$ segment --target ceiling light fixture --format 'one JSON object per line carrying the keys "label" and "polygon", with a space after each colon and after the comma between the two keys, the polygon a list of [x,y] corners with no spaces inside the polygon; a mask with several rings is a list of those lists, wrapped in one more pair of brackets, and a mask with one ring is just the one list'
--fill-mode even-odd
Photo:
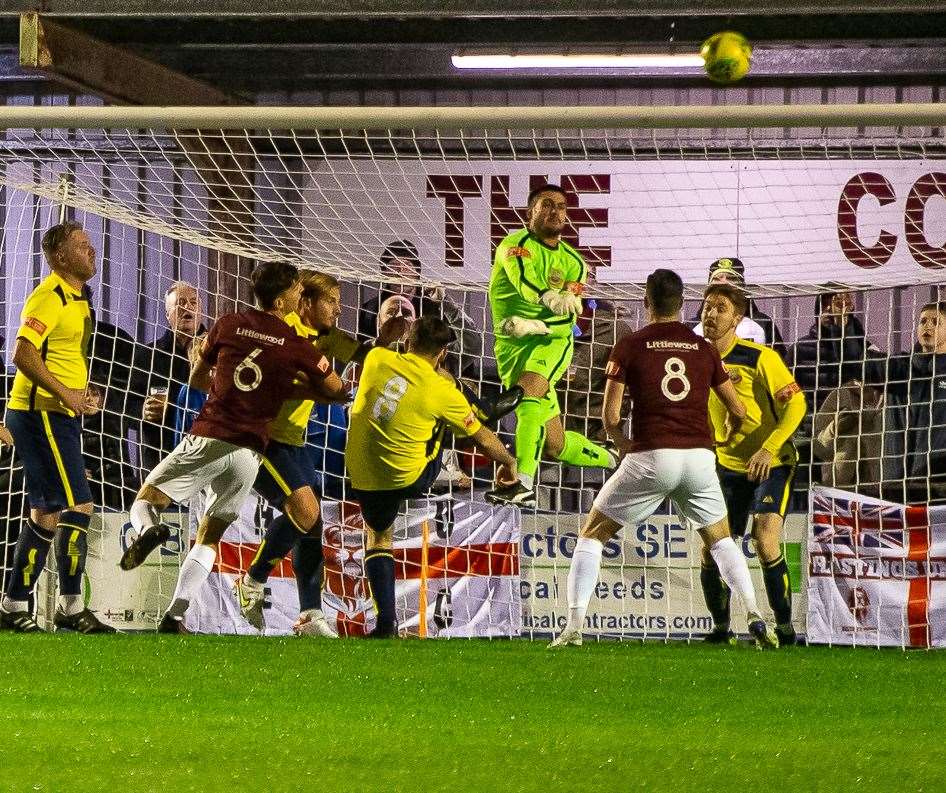
{"label": "ceiling light fixture", "polygon": [[509,54],[493,53],[491,54],[456,54],[452,56],[452,65],[459,69],[623,69],[703,67],[703,58],[698,54],[649,54],[643,53],[621,54]]}

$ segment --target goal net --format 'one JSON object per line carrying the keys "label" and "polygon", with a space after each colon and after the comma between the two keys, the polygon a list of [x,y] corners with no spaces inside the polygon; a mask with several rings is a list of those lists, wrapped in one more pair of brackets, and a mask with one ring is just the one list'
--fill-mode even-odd
{"label": "goal net", "polygon": [[[152,629],[167,601],[201,504],[187,504],[165,519],[177,528],[176,537],[134,576],[116,569],[128,529],[127,509],[143,475],[173,444],[200,403],[180,387],[193,330],[250,303],[249,274],[256,261],[282,260],[331,274],[342,282],[341,329],[370,342],[386,312],[441,312],[460,332],[449,366],[477,392],[499,389],[486,289],[495,244],[523,224],[528,191],[548,181],[568,192],[568,239],[584,256],[591,277],[570,366],[557,387],[566,427],[600,440],[604,368],[614,341],[645,323],[641,284],[657,266],[677,270],[688,285],[684,316],[695,325],[712,262],[735,259],[751,297],[754,325],[783,356],[808,396],[809,414],[795,436],[800,462],[787,502],[783,549],[791,572],[796,628],[825,643],[924,646],[946,643],[946,627],[931,616],[942,612],[946,497],[946,355],[926,354],[937,338],[922,336],[923,307],[940,300],[946,256],[946,182],[941,107],[856,106],[839,108],[689,108],[295,109],[7,108],[1,150],[6,380],[23,303],[46,270],[38,240],[62,216],[82,223],[98,252],[99,272],[91,283],[97,319],[90,379],[103,394],[103,411],[84,423],[84,451],[96,501],[86,595],[103,620],[125,629]],[[538,510],[493,509],[483,502],[493,469],[471,449],[454,443],[432,498],[412,504],[397,524],[398,617],[403,630],[425,636],[549,636],[565,622],[567,573],[578,531],[606,474],[544,461],[538,474]],[[666,507],[608,544],[586,625],[590,637],[697,639],[713,626],[701,593],[699,538]],[[342,459],[347,421],[344,408],[317,408],[307,441],[324,483],[325,609],[342,633],[360,634],[374,622],[362,569],[363,527],[346,494]],[[196,631],[252,632],[230,600],[229,584],[252,557],[273,508],[253,496],[221,545],[214,577],[187,617]],[[26,507],[22,470],[12,450],[2,449],[6,569]],[[286,633],[299,608],[289,560],[270,579],[267,630]],[[744,542],[761,604],[766,595],[747,531]],[[56,575],[48,573],[35,605],[46,616]],[[338,362],[338,369],[356,385],[357,371]],[[514,417],[498,428],[511,443]],[[159,418],[142,418],[157,399]]]}

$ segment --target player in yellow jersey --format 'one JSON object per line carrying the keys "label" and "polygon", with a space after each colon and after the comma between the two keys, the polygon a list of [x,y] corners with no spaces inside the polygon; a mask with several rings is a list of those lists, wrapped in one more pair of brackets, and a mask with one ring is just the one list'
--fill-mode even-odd
{"label": "player in yellow jersey", "polygon": [[493,432],[484,427],[451,376],[440,369],[450,345],[455,342],[456,334],[446,321],[432,314],[414,321],[408,338],[406,354],[375,348],[366,357],[352,411],[346,449],[346,465],[352,484],[351,495],[360,505],[367,535],[365,567],[377,611],[377,625],[371,636],[381,638],[396,636],[395,599],[395,567],[392,552],[393,523],[405,500],[424,496],[440,471],[444,436],[448,427],[459,437],[470,437],[491,458],[500,464],[497,483],[502,485],[517,481],[516,461]]}
{"label": "player in yellow jersey", "polygon": [[80,416],[97,413],[98,401],[87,393],[89,347],[94,321],[87,283],[96,273],[95,251],[88,236],[79,223],[67,222],[51,227],[42,238],[42,250],[52,272],[31,292],[24,305],[14,353],[16,373],[5,420],[24,468],[30,513],[19,534],[0,609],[0,627],[20,632],[40,631],[27,605],[54,538],[59,582],[59,599],[54,621],[56,629],[90,633],[115,632],[84,606],[81,589],[87,554],[87,536],[93,505],[82,456]]}
{"label": "player in yellow jersey", "polygon": [[[716,436],[718,472],[734,537],[744,535],[751,514],[752,518],[751,534],[762,568],[768,600],[775,616],[777,637],[782,645],[795,643],[795,634],[791,620],[791,592],[788,569],[781,546],[782,531],[798,458],[792,439],[807,411],[805,397],[778,353],[770,347],[736,338],[735,332],[748,307],[745,294],[733,285],[712,285],[706,290],[701,318],[705,336],[718,350],[731,380],[747,409],[747,416],[734,432],[727,426],[726,409],[715,395],[710,396],[710,416]],[[716,627],[706,640],[722,642],[729,641],[729,594],[712,559],[704,553],[701,580],[705,597]]]}

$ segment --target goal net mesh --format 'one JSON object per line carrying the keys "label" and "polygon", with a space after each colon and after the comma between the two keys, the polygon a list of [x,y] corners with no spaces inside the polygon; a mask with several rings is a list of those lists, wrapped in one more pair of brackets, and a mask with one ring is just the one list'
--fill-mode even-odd
{"label": "goal net mesh", "polygon": [[[571,366],[558,386],[566,427],[602,439],[603,369],[615,340],[643,325],[642,282],[657,266],[675,269],[688,286],[684,317],[695,325],[711,262],[721,257],[741,260],[755,320],[790,365],[809,398],[809,416],[796,435],[801,461],[788,502],[784,549],[793,578],[795,625],[806,632],[808,569],[835,587],[815,615],[826,632],[860,644],[935,644],[930,618],[937,548],[930,524],[926,551],[910,544],[907,512],[883,504],[919,503],[932,514],[943,492],[946,403],[934,371],[926,387],[909,382],[891,389],[886,358],[922,358],[921,308],[939,299],[946,257],[946,170],[941,129],[834,129],[262,130],[8,129],[0,145],[3,216],[5,347],[8,372],[24,299],[47,272],[39,244],[43,231],[64,216],[82,223],[98,252],[99,271],[92,283],[97,321],[91,379],[104,393],[104,412],[85,422],[83,442],[97,510],[88,571],[89,602],[119,628],[152,628],[168,598],[199,504],[184,505],[175,519],[180,533],[138,576],[125,576],[114,567],[127,531],[127,508],[150,462],[171,449],[175,413],[186,417],[172,378],[162,433],[141,420],[144,399],[167,388],[168,289],[181,280],[197,287],[201,323],[250,303],[249,274],[255,262],[281,260],[332,274],[342,282],[341,328],[370,342],[389,296],[402,293],[419,312],[441,311],[461,333],[450,364],[476,391],[498,388],[486,291],[495,243],[524,224],[524,203],[531,188],[549,181],[568,191],[568,239],[585,256],[591,275]],[[463,445],[452,448],[434,499],[411,507],[398,525],[399,620],[406,631],[426,635],[549,635],[566,617],[565,583],[575,539],[605,474],[545,461],[540,468],[538,511],[492,510],[482,500],[493,470]],[[699,584],[699,539],[676,519],[669,506],[644,525],[627,527],[605,549],[601,578],[588,615],[591,636],[698,638],[711,627]],[[323,473],[326,522],[325,600],[342,632],[361,633],[374,619],[361,569],[362,527],[346,496],[341,461],[347,419],[344,410],[318,408],[308,434],[314,465]],[[255,497],[221,546],[216,577],[187,619],[199,630],[248,632],[226,591],[235,574],[248,563],[272,510]],[[8,447],[4,452],[5,568],[26,509],[21,467]],[[298,608],[288,562],[273,576],[267,625],[284,632]],[[908,559],[925,561],[927,611],[917,610]],[[895,587],[870,589],[871,576],[898,559],[904,602]],[[760,602],[766,601],[760,573],[746,539]],[[42,614],[55,580],[50,574],[36,604]],[[877,627],[902,605],[904,618],[896,627]],[[499,428],[510,443],[514,418]]]}

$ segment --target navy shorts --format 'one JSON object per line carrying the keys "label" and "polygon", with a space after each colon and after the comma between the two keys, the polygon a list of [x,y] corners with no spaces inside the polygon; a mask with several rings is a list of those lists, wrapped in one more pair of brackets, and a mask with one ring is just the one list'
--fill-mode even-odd
{"label": "navy shorts", "polygon": [[29,411],[8,409],[6,413],[6,425],[13,437],[16,452],[23,464],[29,503],[32,508],[49,512],[59,511],[92,501],[92,495],[86,475],[81,443],[81,424],[78,418],[51,411]]}
{"label": "navy shorts", "polygon": [[391,528],[405,500],[420,498],[427,493],[441,471],[443,446],[440,451],[428,464],[415,482],[403,488],[388,490],[362,490],[350,487],[350,494],[360,507],[364,523],[374,531],[381,532]]}
{"label": "navy shorts", "polygon": [[299,488],[310,486],[318,496],[321,489],[321,480],[308,451],[305,447],[290,445],[271,440],[266,449],[253,488],[273,507],[281,511],[286,497]]}
{"label": "navy shorts", "polygon": [[727,509],[730,526],[730,531],[733,536],[744,536],[750,515],[769,513],[784,516],[787,510],[795,474],[795,466],[786,465],[771,468],[769,477],[761,483],[751,482],[746,474],[717,466],[720,483]]}

